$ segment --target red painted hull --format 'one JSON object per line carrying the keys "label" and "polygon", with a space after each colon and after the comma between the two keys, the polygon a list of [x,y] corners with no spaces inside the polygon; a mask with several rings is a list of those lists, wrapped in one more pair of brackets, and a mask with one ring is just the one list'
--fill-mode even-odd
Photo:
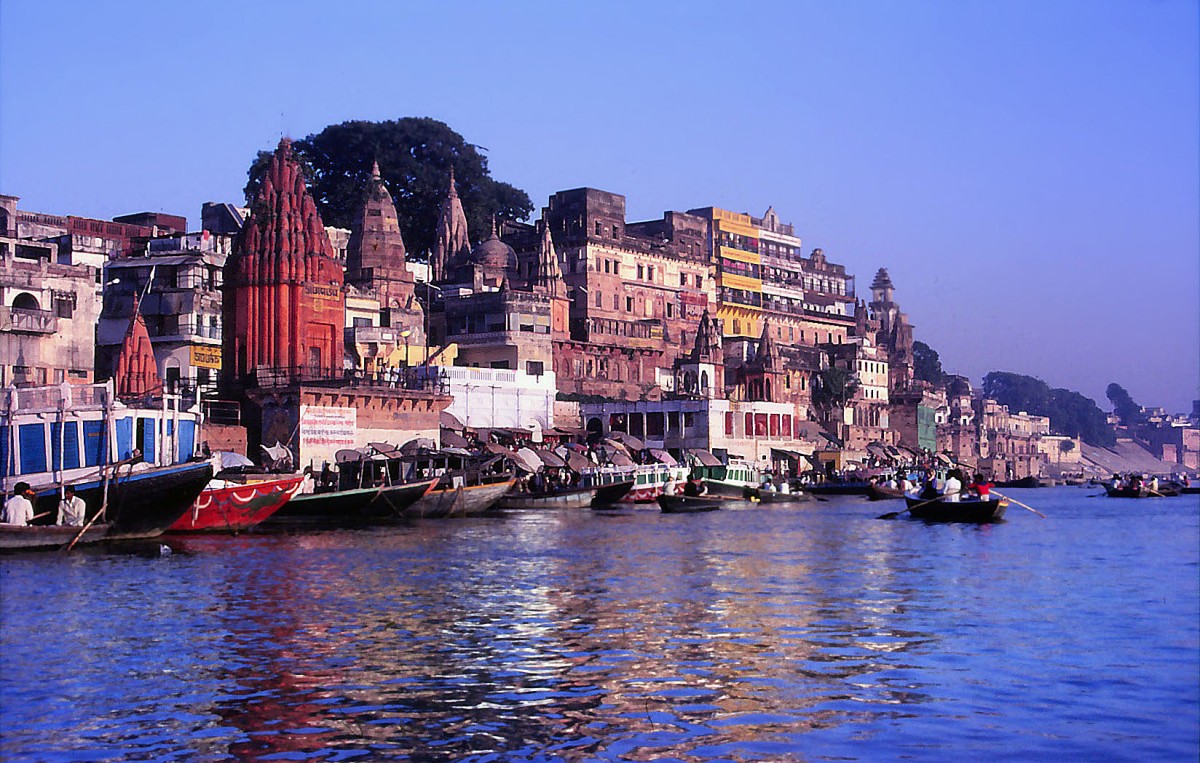
{"label": "red painted hull", "polygon": [[302,475],[293,475],[282,479],[258,482],[221,488],[205,489],[190,509],[169,528],[167,532],[236,532],[250,529],[272,515],[298,492],[302,479]]}

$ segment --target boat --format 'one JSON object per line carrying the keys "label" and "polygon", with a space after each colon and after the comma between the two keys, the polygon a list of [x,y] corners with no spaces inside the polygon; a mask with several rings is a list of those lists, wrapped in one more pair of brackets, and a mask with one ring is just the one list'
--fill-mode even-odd
{"label": "boat", "polygon": [[68,547],[74,540],[77,545],[91,544],[104,540],[110,528],[108,523],[96,523],[89,527],[49,525],[34,525],[24,526],[0,524],[0,550],[31,550]]}
{"label": "boat", "polygon": [[871,483],[865,480],[833,480],[804,485],[804,490],[814,495],[869,495]]}
{"label": "boat", "polygon": [[892,489],[887,488],[877,483],[873,483],[868,486],[867,498],[872,501],[900,499],[904,497],[903,491],[898,488]]}
{"label": "boat", "polygon": [[1172,497],[1180,494],[1179,489],[1165,486],[1161,486],[1156,490],[1152,490],[1147,486],[1143,484],[1137,487],[1128,486],[1116,487],[1105,483],[1104,488],[1108,497],[1127,498]]}
{"label": "boat", "polygon": [[495,507],[502,509],[548,509],[585,508],[590,506],[613,503],[625,496],[634,483],[631,479],[621,482],[592,486],[583,486],[540,492],[511,492],[501,497]]}
{"label": "boat", "polygon": [[1000,481],[995,482],[994,486],[998,488],[1038,488],[1043,487],[1043,483],[1039,478],[1032,476],[1027,476],[1022,478],[1012,480]]}
{"label": "boat", "polygon": [[992,500],[963,500],[956,502],[939,499],[926,500],[905,495],[908,512],[915,518],[934,522],[989,523],[1001,521],[1007,508],[1009,501],[1003,498]]}
{"label": "boat", "polygon": [[750,497],[760,503],[765,504],[790,504],[806,502],[814,498],[805,491],[794,491],[790,492],[774,491],[758,489],[753,492]]}
{"label": "boat", "polygon": [[322,492],[295,495],[269,518],[272,523],[298,520],[339,523],[344,522],[363,522],[371,519],[403,517],[412,505],[432,491],[438,482],[437,477],[410,482],[384,486],[326,490]]}
{"label": "boat", "polygon": [[506,477],[492,482],[486,481],[472,485],[452,480],[448,485],[444,482],[408,507],[405,515],[426,518],[458,517],[482,514],[492,509],[497,503],[515,484],[515,479],[508,475],[502,475]]}
{"label": "boat", "polygon": [[241,483],[214,480],[204,489],[188,511],[168,528],[170,532],[240,532],[252,528],[268,518],[288,502],[300,489],[303,475],[296,474],[277,479],[270,479]]}
{"label": "boat", "polygon": [[691,478],[701,480],[707,495],[720,495],[739,498],[746,498],[756,494],[762,481],[760,472],[751,464],[739,459],[735,459],[726,464],[714,465],[697,465],[692,467]]}
{"label": "boat", "polygon": [[656,500],[664,513],[691,513],[718,510],[726,503],[732,499],[727,497],[709,496],[687,496],[661,495]]}
{"label": "boat", "polygon": [[658,463],[636,466],[632,471],[634,485],[623,499],[627,502],[640,503],[652,503],[661,495],[682,495],[689,476],[689,468]]}

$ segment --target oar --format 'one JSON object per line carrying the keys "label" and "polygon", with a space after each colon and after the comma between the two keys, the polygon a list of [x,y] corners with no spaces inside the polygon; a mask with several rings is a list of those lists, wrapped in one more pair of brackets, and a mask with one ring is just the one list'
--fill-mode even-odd
{"label": "oar", "polygon": [[950,495],[958,494],[959,491],[954,491],[956,492],[939,495],[934,498],[923,501],[913,506],[904,508],[904,510],[895,512],[888,512],[876,518],[878,519],[893,519],[904,513],[928,504],[941,500]]}
{"label": "oar", "polygon": [[1036,514],[1044,519],[1047,518],[1045,514],[1019,501],[992,489],[991,492]]}

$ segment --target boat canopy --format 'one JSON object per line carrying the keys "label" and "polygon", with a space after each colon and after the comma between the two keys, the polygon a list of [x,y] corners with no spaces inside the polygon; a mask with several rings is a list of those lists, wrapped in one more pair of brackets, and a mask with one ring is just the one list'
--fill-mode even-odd
{"label": "boat canopy", "polygon": [[708,467],[721,466],[722,462],[717,457],[707,450],[696,448],[688,449],[688,454],[698,460],[700,465]]}
{"label": "boat canopy", "polygon": [[666,451],[659,449],[650,449],[650,453],[652,457],[661,463],[671,466],[676,466],[679,464],[674,457]]}

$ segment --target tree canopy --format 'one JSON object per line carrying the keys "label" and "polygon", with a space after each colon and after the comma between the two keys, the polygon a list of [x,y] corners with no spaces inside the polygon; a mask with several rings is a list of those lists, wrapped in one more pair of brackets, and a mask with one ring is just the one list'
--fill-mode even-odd
{"label": "tree canopy", "polygon": [[939,354],[927,344],[918,340],[913,342],[913,361],[914,367],[913,371],[915,379],[925,381],[936,385],[943,382],[945,374],[941,364]]}
{"label": "tree canopy", "polygon": [[1034,415],[1049,417],[1052,433],[1080,438],[1086,443],[1096,446],[1111,446],[1115,441],[1115,434],[1108,425],[1106,416],[1093,400],[1077,392],[1061,388],[1051,388],[1042,380],[1010,372],[993,371],[985,376],[983,390],[984,395],[1008,407],[1013,412],[1024,411]]}
{"label": "tree canopy", "polygon": [[1122,386],[1114,382],[1106,387],[1106,396],[1113,405],[1114,411],[1122,423],[1127,426],[1143,421],[1145,417],[1141,406],[1136,403]]}
{"label": "tree canopy", "polygon": [[[524,220],[533,212],[533,204],[525,191],[491,177],[487,158],[445,123],[429,118],[408,117],[384,122],[350,121],[328,127],[293,143],[293,149],[303,166],[308,186],[325,225],[349,228],[367,192],[373,162],[378,162],[382,177],[396,205],[407,251],[420,255],[433,249],[440,207],[447,193],[452,166],[473,241],[482,239],[489,233],[492,215],[501,220]],[[272,154],[262,150],[250,166],[245,191],[247,203],[252,202]]]}
{"label": "tree canopy", "polygon": [[824,410],[829,410],[836,406],[845,407],[848,401],[853,397],[859,386],[858,379],[849,370],[832,366],[818,372],[815,376],[812,394],[812,402],[818,407]]}

